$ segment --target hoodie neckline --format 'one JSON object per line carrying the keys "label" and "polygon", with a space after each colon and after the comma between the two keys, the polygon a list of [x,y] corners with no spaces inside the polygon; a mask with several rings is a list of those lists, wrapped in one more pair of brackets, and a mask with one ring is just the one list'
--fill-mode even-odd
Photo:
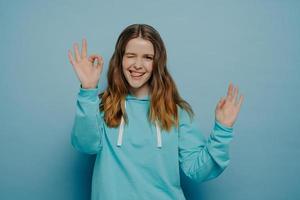
{"label": "hoodie neckline", "polygon": [[145,101],[149,101],[150,100],[150,96],[148,95],[146,95],[142,97],[137,97],[133,95],[130,93],[128,93],[126,97],[126,100],[130,100]]}
{"label": "hoodie neckline", "polygon": [[[124,106],[126,111],[127,100],[130,100],[137,101],[137,103],[148,104],[149,102],[149,95],[148,95],[138,98],[130,93],[126,95],[125,105]],[[121,122],[119,128],[118,138],[117,145],[119,147],[121,147],[123,139],[123,135],[125,126],[125,124],[123,116],[122,115]],[[158,148],[162,148],[162,141],[161,130],[157,121],[155,123],[156,128],[157,142],[157,146]]]}

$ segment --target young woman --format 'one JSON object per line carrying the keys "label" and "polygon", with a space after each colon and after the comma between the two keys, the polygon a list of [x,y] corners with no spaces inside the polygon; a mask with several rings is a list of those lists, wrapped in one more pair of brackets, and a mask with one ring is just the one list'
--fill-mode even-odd
{"label": "young woman", "polygon": [[144,24],[134,24],[127,27],[119,36],[110,62],[107,76],[108,85],[103,93],[98,94],[98,82],[103,66],[103,58],[99,55],[87,55],[87,41],[83,39],[81,54],[78,48],[78,44],[74,44],[75,57],[69,50],[69,59],[81,83],[80,91],[77,97],[76,114],[71,136],[71,141],[74,148],[81,152],[97,155],[94,167],[92,183],[92,200],[133,200],[138,199],[181,200],[185,199],[180,184],[179,167],[190,178],[198,183],[212,179],[220,175],[229,164],[229,153],[228,148],[233,136],[233,125],[236,120],[243,100],[243,96],[238,97],[238,88],[230,84],[228,89],[227,96],[222,98],[217,104],[215,112],[215,124],[212,132],[207,140],[197,128],[193,119],[193,112],[190,105],[181,98],[166,65],[167,57],[165,46],[158,32],[151,26]]}

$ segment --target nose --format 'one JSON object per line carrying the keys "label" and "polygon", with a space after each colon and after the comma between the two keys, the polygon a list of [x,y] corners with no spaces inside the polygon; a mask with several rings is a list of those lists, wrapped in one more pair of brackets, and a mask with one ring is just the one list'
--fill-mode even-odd
{"label": "nose", "polygon": [[143,64],[142,61],[140,58],[137,58],[134,64],[134,68],[139,69],[140,67],[141,69]]}

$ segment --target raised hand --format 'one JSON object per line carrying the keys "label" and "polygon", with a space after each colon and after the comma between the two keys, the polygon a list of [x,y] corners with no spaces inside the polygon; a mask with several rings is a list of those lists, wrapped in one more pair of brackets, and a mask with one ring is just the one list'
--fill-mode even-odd
{"label": "raised hand", "polygon": [[215,116],[217,121],[226,126],[231,127],[233,126],[236,120],[242,104],[244,97],[242,94],[238,99],[238,87],[235,87],[230,83],[226,97],[222,97],[220,101],[218,103],[215,110]]}
{"label": "raised hand", "polygon": [[68,50],[68,54],[69,60],[73,67],[80,82],[81,82],[82,88],[87,89],[96,88],[98,84],[101,72],[102,72],[103,66],[103,59],[101,55],[94,54],[87,57],[87,43],[86,39],[82,39],[82,48],[81,55],[79,52],[78,45],[76,42],[73,46],[75,54],[75,60],[71,52],[72,51]]}

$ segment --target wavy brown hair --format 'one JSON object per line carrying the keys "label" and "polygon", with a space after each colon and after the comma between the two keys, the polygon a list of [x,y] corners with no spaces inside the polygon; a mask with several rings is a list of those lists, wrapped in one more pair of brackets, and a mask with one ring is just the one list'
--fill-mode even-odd
{"label": "wavy brown hair", "polygon": [[151,26],[144,24],[132,24],[124,29],[120,35],[116,43],[114,52],[109,63],[109,67],[107,75],[108,85],[105,91],[98,95],[101,98],[100,109],[104,114],[104,119],[109,127],[116,127],[120,125],[121,117],[124,116],[125,123],[129,122],[125,110],[124,103],[126,96],[130,91],[129,90],[130,86],[124,76],[122,69],[122,60],[127,44],[131,39],[139,37],[149,41],[153,44],[154,50],[153,68],[151,77],[148,81],[150,91],[150,107],[148,113],[148,118],[152,123],[158,121],[162,129],[169,131],[173,125],[178,126],[178,109],[177,105],[187,111],[191,118],[194,114],[190,105],[184,100],[180,96],[176,86],[166,66],[167,56],[165,46],[158,32]]}

